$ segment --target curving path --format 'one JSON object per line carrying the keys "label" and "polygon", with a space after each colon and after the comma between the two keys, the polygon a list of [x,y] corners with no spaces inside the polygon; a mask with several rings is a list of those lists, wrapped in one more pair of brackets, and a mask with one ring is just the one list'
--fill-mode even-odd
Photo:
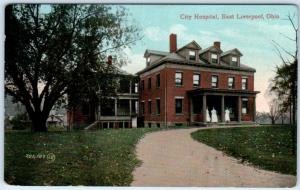
{"label": "curving path", "polygon": [[183,129],[163,131],[151,133],[145,136],[137,145],[137,158],[143,161],[142,165],[133,171],[134,180],[131,185],[134,186],[186,186],[219,187],[290,187],[295,185],[296,181],[296,177],[291,175],[285,175],[259,169],[239,163],[236,159],[225,155],[220,151],[206,145],[193,140],[190,133],[200,128],[194,128],[190,129]]}

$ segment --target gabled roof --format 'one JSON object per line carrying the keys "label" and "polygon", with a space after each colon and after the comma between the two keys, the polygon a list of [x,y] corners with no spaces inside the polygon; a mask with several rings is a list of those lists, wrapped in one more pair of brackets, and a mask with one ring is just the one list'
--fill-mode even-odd
{"label": "gabled roof", "polygon": [[216,46],[211,46],[209,47],[204,49],[200,51],[199,50],[199,54],[202,54],[208,51],[212,51],[220,53],[224,52],[222,50],[215,47]]}
{"label": "gabled roof", "polygon": [[242,54],[237,48],[233,48],[235,49],[232,49],[222,53],[221,56],[224,56],[230,54],[242,56]]}
{"label": "gabled roof", "polygon": [[159,51],[155,50],[151,50],[147,49],[146,50],[144,54],[144,57],[146,57],[146,55],[151,54],[160,55],[161,56],[165,56],[169,54],[169,52]]}
{"label": "gabled roof", "polygon": [[193,39],[193,41],[180,48],[175,52],[177,52],[185,48],[192,49],[202,50],[201,49],[201,48],[199,44],[195,41]]}

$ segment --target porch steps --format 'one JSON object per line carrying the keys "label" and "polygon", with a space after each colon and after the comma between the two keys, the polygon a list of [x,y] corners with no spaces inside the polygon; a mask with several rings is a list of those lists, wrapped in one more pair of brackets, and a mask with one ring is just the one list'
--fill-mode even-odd
{"label": "porch steps", "polygon": [[98,122],[100,121],[96,121],[84,128],[84,130],[96,130],[98,127]]}
{"label": "porch steps", "polygon": [[258,124],[254,122],[238,122],[222,123],[210,123],[196,122],[192,122],[191,124],[192,126],[207,127],[225,126],[257,126]]}

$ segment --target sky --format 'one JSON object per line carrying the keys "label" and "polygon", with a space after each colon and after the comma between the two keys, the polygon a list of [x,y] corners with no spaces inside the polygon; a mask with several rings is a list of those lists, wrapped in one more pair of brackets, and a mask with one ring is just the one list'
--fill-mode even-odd
{"label": "sky", "polygon": [[[141,30],[143,38],[130,48],[124,49],[130,61],[122,69],[133,74],[142,69],[147,65],[143,56],[146,49],[169,51],[169,34],[173,33],[177,34],[177,47],[179,48],[194,40],[200,45],[203,49],[212,45],[214,41],[221,41],[221,50],[225,51],[234,48],[239,49],[243,55],[240,62],[256,69],[254,85],[256,91],[261,91],[257,96],[256,102],[257,112],[269,111],[268,102],[271,98],[266,94],[270,79],[275,75],[275,68],[283,62],[276,53],[272,40],[282,45],[291,52],[295,52],[295,43],[284,36],[295,38],[295,34],[289,21],[286,19],[288,14],[295,15],[294,20],[297,25],[298,12],[296,6],[288,5],[125,5],[130,15],[129,24],[136,24]],[[217,15],[217,19],[195,19],[195,15],[210,17]],[[256,14],[259,17],[251,20]],[[222,19],[222,15],[226,15],[226,19]],[[241,17],[246,15],[250,15],[247,17]]]}

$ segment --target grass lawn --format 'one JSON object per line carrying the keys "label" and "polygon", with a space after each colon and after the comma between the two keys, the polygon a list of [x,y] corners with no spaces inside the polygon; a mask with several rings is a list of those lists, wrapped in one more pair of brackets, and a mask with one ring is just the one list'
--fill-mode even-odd
{"label": "grass lawn", "polygon": [[200,130],[192,133],[192,137],[196,140],[206,144],[224,152],[227,154],[247,162],[264,169],[275,171],[282,173],[296,175],[296,155],[292,154],[293,147],[292,132],[292,127],[289,126],[263,127],[232,128],[227,128]]}
{"label": "grass lawn", "polygon": [[[136,159],[135,152],[135,145],[138,141],[145,133],[160,130],[156,128],[140,128],[136,129],[101,130],[93,132],[76,131],[72,132],[58,132],[38,133],[34,134],[29,132],[5,132],[5,181],[10,184],[21,185],[81,185],[114,186],[129,186],[133,179],[132,172],[136,166],[140,165],[140,161]],[[53,153],[55,156],[55,161],[53,158]]]}

